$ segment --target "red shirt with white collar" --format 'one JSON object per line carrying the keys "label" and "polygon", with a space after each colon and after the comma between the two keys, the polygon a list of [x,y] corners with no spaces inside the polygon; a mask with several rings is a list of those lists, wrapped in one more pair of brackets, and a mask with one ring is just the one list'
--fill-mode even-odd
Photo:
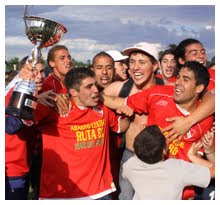
{"label": "red shirt with white collar", "polygon": [[119,118],[110,110],[106,107],[102,105],[92,108],[78,108],[72,101],[73,107],[67,117],[63,118],[49,108],[39,104],[36,109],[35,116],[37,121],[44,119],[41,127],[42,131],[43,147],[43,160],[41,172],[40,198],[75,198],[96,199],[115,191],[115,190],[110,169],[109,152],[109,129],[115,132],[119,132]]}
{"label": "red shirt with white collar", "polygon": [[[132,108],[135,112],[140,113],[148,113],[148,118],[147,125],[152,125],[156,124],[162,129],[166,127],[173,122],[167,122],[165,118],[169,118],[177,116],[186,116],[190,114],[175,103],[173,98],[174,90],[174,86],[163,86],[157,85],[153,87],[145,90],[127,98],[127,105]],[[210,116],[199,123],[195,125],[183,136],[182,140],[178,144],[175,139],[169,145],[169,151],[170,153],[168,157],[173,158],[182,159],[186,161],[190,161],[187,156],[188,151],[192,145],[192,143],[197,141],[201,139],[201,138],[207,131],[211,129],[213,121],[213,116]],[[191,198],[189,197],[194,196],[194,192],[185,190],[183,199]],[[169,133],[164,133],[165,135]]]}
{"label": "red shirt with white collar", "polygon": [[66,88],[60,80],[52,73],[53,74],[51,74],[44,80],[41,91],[39,92],[42,93],[46,91],[51,90],[52,90],[57,93],[67,93],[67,89]]}
{"label": "red shirt with white collar", "polygon": [[[176,81],[176,76],[173,76],[168,79],[165,79],[169,82],[173,82],[172,83]],[[162,74],[157,74],[156,77],[161,78],[163,81],[164,79],[164,78]]]}

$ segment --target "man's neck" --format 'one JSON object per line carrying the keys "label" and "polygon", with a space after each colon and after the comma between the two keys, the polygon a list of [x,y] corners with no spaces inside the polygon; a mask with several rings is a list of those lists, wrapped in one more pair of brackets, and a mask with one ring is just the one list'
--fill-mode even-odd
{"label": "man's neck", "polygon": [[64,82],[65,76],[59,75],[61,74],[55,71],[53,73],[56,78],[63,84],[64,84]]}
{"label": "man's neck", "polygon": [[156,84],[155,81],[155,77],[154,77],[150,79],[143,85],[139,85],[139,86],[135,84],[134,88],[135,86],[135,90],[141,91],[149,88],[155,85]]}
{"label": "man's neck", "polygon": [[179,104],[177,104],[180,108],[190,113],[192,113],[196,108],[197,103],[198,99],[196,98],[190,101],[190,102]]}

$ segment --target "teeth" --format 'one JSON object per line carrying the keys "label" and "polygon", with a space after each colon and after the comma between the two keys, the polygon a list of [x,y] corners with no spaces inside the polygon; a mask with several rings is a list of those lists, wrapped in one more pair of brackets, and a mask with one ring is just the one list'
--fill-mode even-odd
{"label": "teeth", "polygon": [[135,76],[142,76],[144,74],[140,73],[134,73]]}
{"label": "teeth", "polygon": [[182,91],[178,88],[175,88],[176,91]]}

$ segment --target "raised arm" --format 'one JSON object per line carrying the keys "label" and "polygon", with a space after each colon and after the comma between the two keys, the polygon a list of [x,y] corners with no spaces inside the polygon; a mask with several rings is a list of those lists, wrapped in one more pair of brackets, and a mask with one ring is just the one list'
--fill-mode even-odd
{"label": "raised arm", "polygon": [[214,178],[215,176],[215,163],[209,161],[204,159],[197,155],[198,150],[200,149],[202,144],[201,143],[201,142],[197,143],[194,143],[188,152],[187,155],[191,162],[193,162],[193,163],[208,167],[210,171],[211,178]]}
{"label": "raised arm", "polygon": [[103,104],[111,109],[116,110],[122,106],[125,105],[125,98],[118,97],[105,95],[102,93],[100,93],[99,96],[100,100]]}
{"label": "raised arm", "polygon": [[121,134],[122,132],[126,132],[129,127],[130,123],[130,117],[132,117],[134,113],[132,109],[129,107],[125,105],[123,105],[123,106],[116,110],[116,114],[117,113],[121,115],[120,120],[120,130]]}
{"label": "raised arm", "polygon": [[180,138],[185,135],[185,134],[194,124],[198,123],[215,112],[215,95],[212,93],[208,91],[208,93],[207,91],[203,97],[202,96],[201,102],[194,112],[192,112],[189,116],[185,117],[177,117],[167,118],[166,120],[173,123],[164,129],[163,128],[163,132],[165,132],[169,131],[169,134],[165,137],[170,138],[170,142],[171,141],[179,136]]}

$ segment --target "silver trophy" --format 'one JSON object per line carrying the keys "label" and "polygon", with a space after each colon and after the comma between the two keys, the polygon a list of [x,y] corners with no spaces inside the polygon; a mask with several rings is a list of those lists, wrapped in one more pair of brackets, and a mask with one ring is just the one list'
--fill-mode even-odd
{"label": "silver trophy", "polygon": [[[62,25],[54,21],[45,18],[34,16],[28,16],[27,7],[26,5],[24,11],[25,32],[28,38],[35,46],[32,50],[31,54],[27,60],[27,62],[31,62],[33,70],[35,69],[37,64],[41,58],[41,49],[51,46],[57,43],[61,38],[63,34],[67,32],[67,29]],[[7,108],[6,109],[6,113],[10,115],[16,116],[22,119],[31,120],[33,119],[33,110],[36,106],[37,97],[36,99],[37,91],[35,87],[35,82],[32,80],[23,80],[16,85],[13,91]]]}

